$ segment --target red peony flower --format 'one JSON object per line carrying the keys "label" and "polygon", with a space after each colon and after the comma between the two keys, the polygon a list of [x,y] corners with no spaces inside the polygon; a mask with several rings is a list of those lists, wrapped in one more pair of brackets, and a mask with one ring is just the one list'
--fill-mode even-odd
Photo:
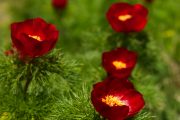
{"label": "red peony flower", "polygon": [[111,6],[106,15],[107,18],[111,26],[115,31],[120,32],[138,32],[142,30],[145,26],[147,22],[147,19],[148,11],[145,7],[140,4],[131,5],[127,3],[116,3]]}
{"label": "red peony flower", "polygon": [[38,57],[43,55],[47,53],[52,49],[53,49],[58,39],[58,35],[59,33],[57,29],[56,29],[54,25],[46,23],[43,19],[39,18],[34,18],[36,19],[29,19],[22,22],[19,22],[11,24],[11,35],[13,46],[18,52],[21,58],[27,57],[30,58]]}
{"label": "red peony flower", "polygon": [[123,48],[118,48],[116,49],[108,52],[104,52],[102,56],[102,64],[104,68],[108,73],[111,76],[113,76],[117,78],[126,78],[130,76],[128,75],[130,75],[132,71],[135,66],[137,60],[137,56],[135,52],[129,51],[127,49]]}
{"label": "red peony flower", "polygon": [[59,9],[63,9],[67,6],[68,0],[52,0],[52,4],[54,8]]}
{"label": "red peony flower", "polygon": [[123,120],[130,117],[134,116],[136,114],[144,107],[145,103],[142,95],[137,91],[135,89],[133,85],[130,81],[126,80],[123,79],[123,80],[114,79],[109,77],[105,80],[94,85],[91,95],[91,99],[92,103],[96,110],[101,115],[109,120]]}

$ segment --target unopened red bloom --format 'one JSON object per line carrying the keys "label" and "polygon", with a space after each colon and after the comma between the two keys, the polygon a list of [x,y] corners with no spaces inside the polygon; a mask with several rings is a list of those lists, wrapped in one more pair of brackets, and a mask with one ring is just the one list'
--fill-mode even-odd
{"label": "unopened red bloom", "polygon": [[10,56],[14,54],[14,52],[11,48],[10,50],[7,50],[3,53],[7,56]]}
{"label": "unopened red bloom", "polygon": [[128,51],[127,49],[123,48],[118,48],[116,49],[108,52],[104,52],[102,56],[102,64],[103,66],[110,76],[113,76],[117,78],[128,78],[136,64],[137,59],[137,55],[136,53],[132,51]]}
{"label": "unopened red bloom", "polygon": [[148,3],[153,3],[155,1],[153,0],[143,0]]}
{"label": "unopened red bloom", "polygon": [[20,56],[22,58],[26,57],[31,58],[38,57],[43,55],[47,53],[52,49],[53,49],[58,39],[58,35],[59,33],[57,29],[56,29],[54,25],[46,23],[43,19],[39,18],[34,18],[36,19],[29,19],[22,22],[19,22],[11,24],[11,35],[13,46],[16,49]]}
{"label": "unopened red bloom", "polygon": [[59,9],[63,9],[67,6],[68,0],[52,0],[52,4],[54,8]]}
{"label": "unopened red bloom", "polygon": [[127,3],[114,3],[116,4],[112,4],[112,5],[109,9],[106,15],[107,18],[111,26],[115,31],[120,32],[138,32],[144,29],[145,25],[146,25],[147,21],[148,10],[143,6],[140,4],[131,5]]}
{"label": "unopened red bloom", "polygon": [[133,85],[130,81],[126,80],[119,80],[111,78],[107,78],[107,79],[94,85],[91,95],[91,99],[92,103],[96,110],[101,115],[109,120],[123,120],[130,117],[134,116],[136,114],[144,107],[145,103],[142,95],[137,91],[135,89]]}

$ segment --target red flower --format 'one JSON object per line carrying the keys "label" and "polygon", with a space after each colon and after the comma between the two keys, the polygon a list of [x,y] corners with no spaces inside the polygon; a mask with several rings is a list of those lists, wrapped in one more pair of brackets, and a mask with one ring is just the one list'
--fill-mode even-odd
{"label": "red flower", "polygon": [[68,0],[52,0],[52,4],[54,8],[59,9],[63,9],[67,6]]}
{"label": "red flower", "polygon": [[138,32],[142,30],[145,26],[147,22],[147,17],[148,11],[145,7],[140,4],[131,5],[127,3],[116,3],[111,6],[106,15],[107,18],[111,26],[115,31],[120,32]]}
{"label": "red flower", "polygon": [[58,39],[58,35],[59,33],[57,29],[56,29],[54,25],[46,23],[43,19],[39,18],[34,18],[36,19],[29,19],[22,22],[19,22],[11,24],[11,35],[13,46],[18,52],[21,58],[27,57],[32,58],[41,56],[47,53],[52,49],[53,49]]}
{"label": "red flower", "polygon": [[137,60],[137,56],[135,52],[129,51],[127,49],[123,48],[118,48],[116,49],[108,52],[104,52],[102,56],[102,64],[104,68],[108,73],[108,74],[117,78],[126,78],[130,76],[128,75],[130,75],[132,71],[135,66]]}
{"label": "red flower", "polygon": [[124,79],[119,81],[118,79],[107,78],[107,79],[94,85],[91,95],[91,99],[92,103],[96,110],[101,115],[109,120],[123,120],[129,117],[131,117],[138,113],[144,106],[145,104],[143,97],[139,92],[135,90],[133,84],[129,81]]}

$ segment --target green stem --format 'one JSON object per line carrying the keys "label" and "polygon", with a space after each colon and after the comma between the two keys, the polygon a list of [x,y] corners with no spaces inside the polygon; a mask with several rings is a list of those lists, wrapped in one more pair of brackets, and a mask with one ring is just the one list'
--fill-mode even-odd
{"label": "green stem", "polygon": [[27,93],[27,91],[29,86],[32,79],[27,79],[24,90],[25,96]]}
{"label": "green stem", "polygon": [[27,77],[27,78],[25,85],[24,90],[25,98],[30,84],[32,80],[32,76],[30,66],[30,64],[29,64],[27,72],[28,72]]}

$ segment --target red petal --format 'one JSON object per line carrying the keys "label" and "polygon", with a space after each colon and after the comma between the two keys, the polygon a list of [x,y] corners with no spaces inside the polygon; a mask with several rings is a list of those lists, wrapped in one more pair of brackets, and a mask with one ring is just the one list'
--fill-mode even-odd
{"label": "red petal", "polygon": [[143,6],[144,5],[139,4],[135,4],[134,7],[134,8],[139,14],[140,15],[144,16],[145,18],[148,14],[148,9]]}
{"label": "red petal", "polygon": [[[23,56],[23,58],[28,57],[34,58],[35,57],[41,56],[49,52],[55,45],[58,39],[58,35],[59,33],[55,26],[47,23],[41,18],[37,18],[33,19],[29,19],[22,22],[15,23],[11,24],[11,36],[14,47],[16,48],[20,55],[21,56]],[[36,36],[40,38],[40,40],[37,39],[32,37],[28,37],[30,36],[28,35],[37,37]]]}
{"label": "red petal", "polygon": [[127,93],[124,93],[124,97],[123,95],[122,100],[126,100],[129,107],[129,112],[128,116],[132,116],[138,112],[144,107],[145,103],[142,95],[138,92],[132,89],[125,92]]}
{"label": "red petal", "polygon": [[[132,51],[128,51],[127,49],[123,48],[118,48],[116,49],[108,52],[104,52],[102,55],[102,64],[104,68],[108,73],[111,76],[113,76],[117,78],[122,78],[124,79],[130,76],[131,72],[135,66],[137,59],[137,55],[136,53]],[[116,68],[113,64],[112,65],[113,61],[120,61],[125,63],[126,64],[126,68],[120,69],[116,69]]]}
{"label": "red petal", "polygon": [[[145,7],[140,4],[138,4],[134,5],[134,6],[127,3],[114,3],[116,4],[112,4],[108,11],[107,10],[106,16],[108,20],[109,23],[113,29],[117,32],[126,32],[124,33],[133,32],[138,32],[144,29],[145,26],[147,22],[147,17],[148,11]],[[131,18],[124,21],[119,20],[119,16],[122,15],[130,15],[131,17]],[[143,23],[140,23],[141,22]]]}

